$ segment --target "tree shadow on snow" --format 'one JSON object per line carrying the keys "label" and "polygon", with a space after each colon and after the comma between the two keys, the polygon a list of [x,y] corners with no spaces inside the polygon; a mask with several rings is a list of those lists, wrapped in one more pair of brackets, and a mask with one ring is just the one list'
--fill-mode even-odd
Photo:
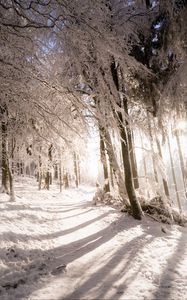
{"label": "tree shadow on snow", "polygon": [[[154,294],[153,299],[163,299],[165,300],[170,299],[174,299],[172,292],[173,288],[178,286],[179,288],[179,282],[175,281],[178,279],[180,282],[181,278],[181,274],[178,273],[178,267],[179,267],[183,257],[184,257],[187,244],[187,234],[185,237],[183,232],[182,234],[181,232],[181,237],[179,238],[177,246],[174,252],[171,257],[167,260],[166,265],[160,277],[159,284]],[[186,276],[185,278],[186,283],[187,285]],[[185,290],[184,293],[185,295]]]}
{"label": "tree shadow on snow", "polygon": [[[157,235],[161,235],[161,232],[157,232],[153,237],[147,226],[143,225],[138,221],[129,222],[130,218],[125,218],[124,214],[120,214],[119,218],[113,222],[109,224],[109,226],[90,235],[68,244],[53,248],[49,250],[35,249],[23,249],[16,247],[11,254],[4,253],[8,249],[2,249],[1,255],[5,260],[8,263],[9,269],[4,272],[0,278],[1,284],[4,290],[6,289],[8,294],[10,289],[19,289],[19,286],[24,284],[26,287],[23,291],[23,298],[27,297],[33,292],[43,287],[40,281],[41,277],[53,274],[57,270],[59,266],[67,265],[67,271],[68,269],[68,264],[97,249],[112,239],[118,234],[126,230],[127,231],[137,226],[143,226],[143,233],[139,236],[128,242],[125,242],[120,249],[118,248],[111,258],[105,262],[101,269],[87,279],[87,283],[84,283],[82,287],[83,294],[93,287],[93,279],[98,285],[103,279],[103,273],[107,280],[98,292],[98,298],[103,298],[107,291],[108,282],[117,280],[122,275],[118,274],[111,274],[108,281],[107,277],[111,270],[119,264],[123,264],[123,273],[130,269],[130,263],[137,256],[140,249],[144,247],[146,243],[150,243]],[[19,246],[19,240],[27,241],[29,239],[39,239],[40,241],[59,237],[80,230],[93,223],[104,218],[111,212],[107,212],[98,217],[80,224],[74,227],[54,233],[46,235],[41,235],[37,237],[14,234],[14,241]],[[116,292],[115,299],[118,299],[130,280],[131,282],[140,270],[137,268],[137,272],[128,277],[122,287],[116,287]],[[20,270],[17,269],[17,265],[12,263],[16,261],[21,265]],[[67,299],[72,299],[76,295],[72,292]],[[128,264],[123,262],[125,257],[127,257]],[[149,234],[149,239],[144,237]],[[80,266],[81,270],[82,275],[82,266]],[[137,251],[137,243],[139,247]],[[81,232],[79,233],[81,238]]]}
{"label": "tree shadow on snow", "polygon": [[[97,217],[92,219],[73,227],[66,229],[54,232],[50,234],[32,235],[27,235],[19,233],[16,233],[9,231],[2,233],[0,236],[1,240],[6,239],[7,236],[11,236],[14,243],[20,244],[18,243],[21,242],[25,242],[31,240],[36,240],[41,241],[48,240],[56,238],[65,236],[66,235],[74,232],[92,224],[95,222],[96,222],[103,219],[109,215],[109,214],[114,213],[113,211],[109,211],[109,212],[104,213]],[[26,219],[28,219],[28,216],[26,216]],[[33,218],[33,215],[30,216]],[[45,223],[46,223],[45,219],[44,222]]]}
{"label": "tree shadow on snow", "polygon": [[[146,232],[137,237],[126,243],[122,246],[114,253],[110,259],[106,256],[106,261],[103,262],[103,266],[98,269],[97,261],[95,265],[97,271],[90,275],[88,279],[84,281],[83,285],[79,285],[78,289],[69,294],[65,299],[67,300],[76,299],[80,299],[85,298],[87,293],[92,290],[94,291],[94,299],[117,299],[121,298],[121,295],[125,293],[125,291],[130,283],[135,279],[141,268],[141,265],[137,263],[137,267],[135,271],[130,272],[132,264],[137,259],[140,252],[147,244],[153,241],[154,237],[150,237],[149,239],[145,240]],[[110,295],[110,298],[106,298],[107,292],[112,289],[112,295]],[[124,282],[119,284],[116,282],[120,281],[124,277],[126,278],[122,280]]]}
{"label": "tree shadow on snow", "polygon": [[[36,249],[28,250],[22,249],[18,247],[13,250],[13,253],[8,254],[2,249],[1,255],[5,260],[9,261],[9,269],[5,270],[0,278],[1,283],[1,287],[8,292],[16,286],[18,290],[20,279],[23,284],[27,285],[23,292],[24,293],[23,297],[27,296],[35,290],[36,290],[43,285],[39,283],[41,276],[53,274],[54,270],[59,266],[63,264],[67,265],[67,269],[69,263],[96,249],[100,246],[113,238],[119,231],[128,230],[128,224],[123,221],[125,217],[121,216],[118,221],[112,222],[108,227],[101,230],[91,235],[65,245],[47,250]],[[116,226],[116,222],[120,222],[123,226],[119,228],[115,228]],[[18,271],[17,265],[22,265]],[[34,281],[35,282],[34,286],[29,284]],[[87,224],[84,226],[88,226],[88,222],[84,222]],[[38,280],[38,286],[35,284]],[[19,241],[19,234],[17,239]],[[16,239],[16,233],[14,237]],[[12,263],[16,261],[16,264]],[[92,220],[90,223],[95,221]],[[75,228],[71,230],[75,230]]]}
{"label": "tree shadow on snow", "polygon": [[[81,205],[73,204],[63,205],[63,203],[57,206],[58,205],[52,206],[51,205],[49,209],[46,204],[42,209],[41,206],[32,206],[20,203],[15,203],[7,202],[5,207],[4,207],[0,209],[2,212],[5,211],[25,211],[25,210],[46,212],[47,211],[49,213],[63,213],[70,212],[74,210],[82,209],[90,207],[90,203],[87,203],[83,202],[79,204]],[[5,202],[2,203],[5,204]],[[66,209],[63,209],[64,208]]]}

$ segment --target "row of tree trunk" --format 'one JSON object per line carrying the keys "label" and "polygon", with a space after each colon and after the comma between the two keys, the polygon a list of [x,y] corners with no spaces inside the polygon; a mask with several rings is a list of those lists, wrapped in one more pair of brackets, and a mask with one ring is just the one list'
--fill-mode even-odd
{"label": "row of tree trunk", "polygon": [[11,152],[12,153],[8,153],[8,120],[8,110],[6,104],[5,104],[1,106],[0,111],[2,118],[1,126],[2,140],[2,145],[1,143],[2,149],[2,162],[1,160],[2,166],[2,182],[1,191],[10,195],[10,200],[13,201],[15,200],[14,185],[12,170],[11,163],[12,158],[13,160],[14,146],[12,147]]}
{"label": "row of tree trunk", "polygon": [[[119,189],[119,193],[123,200],[125,205],[130,205],[132,215],[137,219],[141,219],[143,213],[135,191],[139,186],[138,176],[133,137],[133,133],[129,119],[128,101],[125,95],[125,88],[123,85],[123,75],[119,65],[113,59],[111,67],[112,78],[119,96],[120,97],[115,101],[119,109],[113,109],[113,114],[116,121],[120,138],[123,169],[124,172],[122,172],[118,163],[109,131],[111,130],[111,126],[103,125],[102,120],[98,119],[99,124],[100,142],[100,150],[101,160],[103,167],[103,172],[105,181],[103,188],[104,192],[110,192],[114,177],[117,183]],[[152,158],[152,163],[156,185],[159,186],[159,177],[161,177],[164,195],[162,195],[165,209],[168,209],[168,202],[170,195],[166,173],[162,172],[158,172],[157,162],[155,158],[155,152],[159,154],[159,159],[163,162],[162,148],[155,129],[154,117],[147,110],[147,117],[148,131],[151,148]],[[175,173],[171,147],[169,137],[168,138],[168,144],[172,174],[179,211],[182,212],[182,208],[180,202]],[[180,163],[184,186],[184,190],[186,187],[184,162],[180,142],[179,135],[176,135],[177,144],[178,148]],[[147,169],[145,159],[143,156],[143,164],[146,181],[147,179]],[[143,140],[141,135],[141,137],[142,149],[143,147]],[[94,102],[98,105],[99,101],[98,100]],[[156,195],[161,196],[158,191]],[[150,197],[149,190],[147,196]]]}

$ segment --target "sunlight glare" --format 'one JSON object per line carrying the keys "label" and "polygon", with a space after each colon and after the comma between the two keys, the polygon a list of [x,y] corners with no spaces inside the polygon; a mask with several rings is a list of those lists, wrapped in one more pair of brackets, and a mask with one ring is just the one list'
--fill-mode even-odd
{"label": "sunlight glare", "polygon": [[176,130],[186,131],[187,129],[187,122],[183,120],[179,120],[177,123],[177,125],[175,129]]}
{"label": "sunlight glare", "polygon": [[89,160],[89,164],[90,176],[91,174],[93,178],[97,178],[98,174],[98,162],[95,157],[91,157],[90,162]]}

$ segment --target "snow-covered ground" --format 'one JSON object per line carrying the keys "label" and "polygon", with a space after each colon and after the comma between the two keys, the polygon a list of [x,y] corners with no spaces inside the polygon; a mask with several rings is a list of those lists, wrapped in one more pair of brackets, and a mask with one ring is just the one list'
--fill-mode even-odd
{"label": "snow-covered ground", "polygon": [[153,299],[164,299],[187,300],[187,228],[176,226],[162,225],[146,218],[141,222],[133,219],[125,214],[119,212],[113,208],[104,206],[94,206],[91,201],[95,190],[90,187],[82,186],[78,189],[65,190],[61,194],[54,186],[50,192],[43,190],[39,192],[31,179],[17,183],[16,188],[17,199],[15,203],[8,202],[7,196],[0,193],[0,232],[1,236],[0,243],[0,300],[26,299],[33,300],[86,299],[126,299],[130,300]]}

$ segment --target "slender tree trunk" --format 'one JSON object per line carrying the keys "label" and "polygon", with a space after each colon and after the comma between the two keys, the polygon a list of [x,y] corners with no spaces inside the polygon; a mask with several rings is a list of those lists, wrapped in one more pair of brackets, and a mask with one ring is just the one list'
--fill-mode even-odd
{"label": "slender tree trunk", "polygon": [[2,184],[1,191],[4,193],[9,193],[8,182],[8,152],[7,154],[8,148],[7,129],[7,122],[6,118],[8,114],[6,106],[2,107],[1,108],[1,112],[0,110],[2,117],[1,127],[2,137],[2,174]]}
{"label": "slender tree trunk", "polygon": [[172,174],[174,185],[176,196],[177,202],[179,209],[180,212],[182,212],[182,208],[181,206],[180,199],[178,191],[177,183],[176,179],[175,172],[174,164],[171,150],[170,139],[168,135],[167,139],[169,152],[170,160]]}
{"label": "slender tree trunk", "polygon": [[11,157],[12,161],[10,166],[11,168],[12,175],[14,175],[15,171],[14,155],[14,151],[16,146],[16,142],[15,138],[12,138],[11,141],[11,145],[12,153]]}
{"label": "slender tree trunk", "polygon": [[51,144],[48,149],[48,168],[47,173],[45,179],[45,186],[48,191],[51,183],[52,185],[52,176],[51,172],[52,156],[52,149],[53,145]]}
{"label": "slender tree trunk", "polygon": [[24,166],[23,162],[20,162],[20,174],[23,175],[24,175]]}
{"label": "slender tree trunk", "polygon": [[78,154],[77,156],[77,164],[78,174],[78,178],[79,186],[81,183],[81,173],[80,162],[80,158]]}
{"label": "slender tree trunk", "polygon": [[8,166],[9,183],[10,189],[10,201],[14,201],[16,200],[15,198],[14,181],[14,176],[12,171],[12,167],[14,158],[14,152],[16,145],[15,139],[12,138],[11,141],[11,150],[10,159],[7,160]]}
{"label": "slender tree trunk", "polygon": [[49,180],[49,184],[52,185],[53,180],[52,176],[52,172],[50,172]]}
{"label": "slender tree trunk", "polygon": [[23,162],[19,161],[18,163],[17,161],[17,174],[19,175],[23,175],[24,173],[24,166]]}
{"label": "slender tree trunk", "polygon": [[41,190],[42,182],[42,162],[41,155],[39,155],[39,159],[38,174],[38,189]]}
{"label": "slender tree trunk", "polygon": [[49,190],[50,182],[50,173],[48,170],[45,177],[45,187],[48,191]]}
{"label": "slender tree trunk", "polygon": [[[168,183],[166,178],[162,178],[163,180],[163,185],[165,194],[169,199],[170,194],[169,193]],[[160,158],[163,160],[162,152],[160,142],[157,137],[157,135],[156,137],[156,142]],[[156,135],[156,133],[154,134]]]}
{"label": "slender tree trunk", "polygon": [[60,192],[62,192],[62,184],[63,186],[62,179],[62,164],[61,159],[60,157],[59,169],[59,173],[60,187]]}
{"label": "slender tree trunk", "polygon": [[[142,150],[142,156],[143,164],[144,172],[145,180],[146,184],[148,184],[148,180],[147,167],[145,159],[144,146],[142,135],[141,130],[140,133],[141,144]],[[150,196],[149,189],[146,190],[147,192],[148,199]]]}
{"label": "slender tree trunk", "polygon": [[14,180],[13,175],[11,169],[11,168],[9,165],[8,171],[9,179],[10,193],[10,201],[15,201],[15,197],[14,184]]}
{"label": "slender tree trunk", "polygon": [[58,166],[59,165],[55,164],[54,171],[54,177],[57,181],[58,179],[58,174],[59,176],[58,171]]}
{"label": "slender tree trunk", "polygon": [[131,164],[132,172],[133,176],[134,188],[137,189],[139,188],[138,174],[137,167],[136,159],[135,155],[134,146],[133,134],[132,130],[129,129],[129,133],[128,138],[129,148]]}
{"label": "slender tree trunk", "polygon": [[111,164],[109,161],[110,171],[110,179],[111,187],[114,188],[114,182],[113,169]]}
{"label": "slender tree trunk", "polygon": [[187,194],[186,187],[186,183],[185,172],[185,168],[183,156],[182,151],[180,139],[178,130],[177,132],[176,130],[175,135],[177,143],[177,145],[179,156],[180,166],[182,175],[184,188],[185,192],[185,195],[187,195],[186,192]]}
{"label": "slender tree trunk", "polygon": [[[31,176],[31,172],[30,163],[27,167],[26,165],[26,176],[27,174],[30,178]],[[12,174],[14,174],[13,171],[13,167],[12,170]]]}
{"label": "slender tree trunk", "polygon": [[68,172],[63,169],[63,182],[65,190],[67,188],[69,188],[69,179]]}
{"label": "slender tree trunk", "polygon": [[100,137],[100,155],[103,168],[104,178],[105,181],[104,186],[104,191],[105,193],[110,192],[109,175],[107,161],[105,145],[104,141],[102,137],[101,131],[101,127],[99,127]]}
{"label": "slender tree trunk", "polygon": [[52,158],[53,160],[52,155],[53,145],[51,144],[48,150],[49,165],[49,185],[52,185]]}
{"label": "slender tree trunk", "polygon": [[77,160],[77,156],[75,152],[74,152],[73,156],[74,162],[74,166],[75,180],[76,187],[78,188],[79,184],[78,175],[78,171]]}
{"label": "slender tree trunk", "polygon": [[[151,126],[151,122],[148,110],[147,112],[148,128],[150,140],[151,150],[152,154],[153,170],[156,184],[158,184],[159,180],[158,182],[158,176],[156,168],[155,160],[154,155],[154,147],[153,138]],[[158,192],[157,193],[158,195]]]}
{"label": "slender tree trunk", "polygon": [[[11,168],[12,170],[12,174],[16,173],[15,172],[15,165],[13,160],[12,162]],[[28,172],[29,172],[29,171],[28,170]],[[30,175],[30,174],[29,173],[29,175]]]}

